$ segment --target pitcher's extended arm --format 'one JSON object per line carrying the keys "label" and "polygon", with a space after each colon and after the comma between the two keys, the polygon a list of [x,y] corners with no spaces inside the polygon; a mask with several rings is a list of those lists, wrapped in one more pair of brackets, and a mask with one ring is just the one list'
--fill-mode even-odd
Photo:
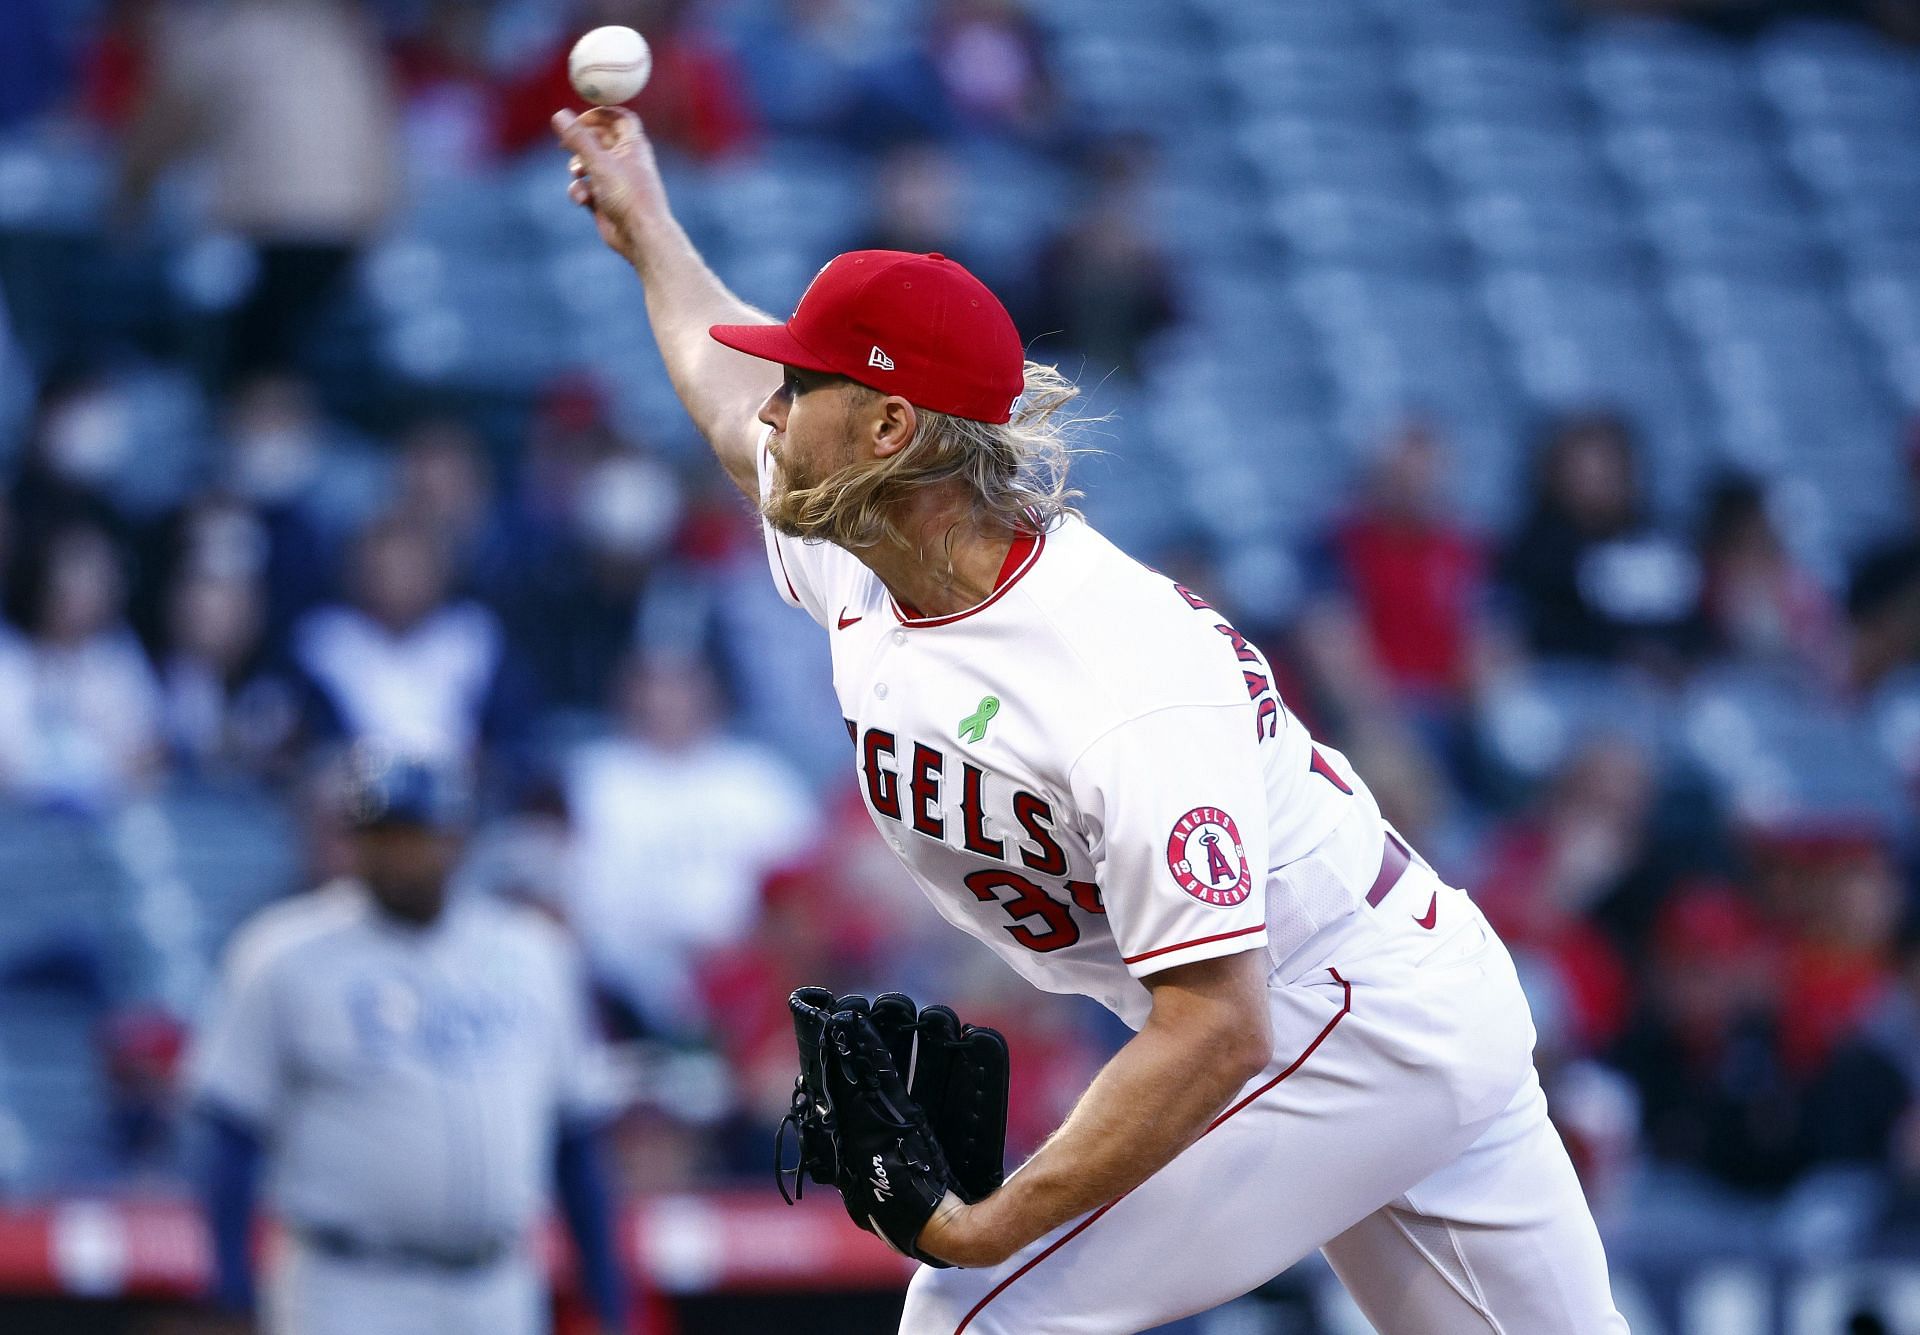
{"label": "pitcher's extended arm", "polygon": [[758,499],[754,450],[760,431],[756,416],[761,403],[779,385],[779,368],[724,347],[707,335],[712,324],[774,322],[771,317],[740,300],[709,269],[672,213],[651,146],[635,113],[620,107],[597,107],[578,117],[561,110],[552,120],[561,143],[573,152],[570,198],[592,211],[603,240],[632,264],[642,281],[650,323],[676,393],[731,479],[751,499]]}

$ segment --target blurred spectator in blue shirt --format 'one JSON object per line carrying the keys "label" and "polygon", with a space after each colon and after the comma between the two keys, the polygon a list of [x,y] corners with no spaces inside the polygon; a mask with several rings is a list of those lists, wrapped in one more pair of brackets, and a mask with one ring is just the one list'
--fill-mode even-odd
{"label": "blurred spectator in blue shirt", "polygon": [[759,101],[761,115],[770,129],[786,133],[822,135],[854,147],[877,150],[908,140],[947,133],[953,123],[940,78],[919,42],[921,34],[897,24],[883,8],[859,5],[855,0],[781,0],[780,11],[770,26],[741,48],[749,86]]}
{"label": "blurred spectator in blue shirt", "polygon": [[72,63],[57,41],[48,0],[10,0],[0,7],[0,129],[13,126],[45,110],[68,91]]}
{"label": "blurred spectator in blue shirt", "polygon": [[371,741],[444,765],[473,765],[484,742],[510,764],[520,759],[534,722],[529,688],[511,657],[503,629],[491,610],[452,595],[447,557],[434,535],[397,514],[373,523],[361,535],[352,557],[352,601],[317,608],[299,621],[293,636],[293,657],[317,689],[321,709],[314,723],[318,732]]}
{"label": "blurred spectator in blue shirt", "polygon": [[491,472],[482,440],[468,424],[456,417],[429,417],[414,424],[400,440],[394,509],[433,534],[449,558],[457,586],[483,597],[505,574],[513,555],[507,548],[495,508]]}
{"label": "blurred spectator in blue shirt", "polygon": [[514,568],[503,597],[503,615],[545,697],[552,704],[585,710],[599,710],[609,697],[617,665],[639,645],[646,609],[677,581],[672,548],[684,514],[683,493],[674,472],[650,452],[617,436],[601,417],[596,399],[574,390],[561,397],[536,426],[509,519]]}
{"label": "blurred spectator in blue shirt", "polygon": [[217,490],[250,508],[264,527],[269,635],[278,640],[297,617],[333,593],[341,552],[378,500],[380,478],[374,464],[322,415],[312,384],[296,376],[270,372],[247,380],[229,397],[223,425],[224,451],[218,467]]}
{"label": "blurred spectator in blue shirt", "polygon": [[294,764],[302,711],[298,685],[289,672],[274,669],[264,638],[264,595],[259,581],[237,574],[204,569],[184,572],[168,597],[165,646],[159,664],[163,724],[170,755],[179,771],[203,777],[285,778]]}

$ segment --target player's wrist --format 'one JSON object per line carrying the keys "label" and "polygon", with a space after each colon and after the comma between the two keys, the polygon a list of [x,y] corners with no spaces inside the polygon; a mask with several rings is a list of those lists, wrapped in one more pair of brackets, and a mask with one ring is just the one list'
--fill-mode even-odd
{"label": "player's wrist", "polygon": [[996,1265],[1008,1258],[1014,1249],[1002,1246],[986,1206],[992,1197],[971,1206],[950,1193],[936,1209],[915,1243],[915,1249],[952,1265],[967,1268],[982,1268]]}

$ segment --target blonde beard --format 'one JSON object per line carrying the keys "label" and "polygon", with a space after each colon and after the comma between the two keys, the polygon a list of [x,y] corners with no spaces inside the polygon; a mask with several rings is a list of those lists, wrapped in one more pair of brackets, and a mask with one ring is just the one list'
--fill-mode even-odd
{"label": "blonde beard", "polygon": [[827,541],[843,546],[853,546],[841,515],[836,508],[821,509],[820,495],[843,492],[845,484],[858,474],[869,470],[858,465],[850,465],[834,471],[810,486],[795,486],[784,465],[776,458],[774,479],[768,495],[759,508],[762,519],[779,534],[804,541]]}

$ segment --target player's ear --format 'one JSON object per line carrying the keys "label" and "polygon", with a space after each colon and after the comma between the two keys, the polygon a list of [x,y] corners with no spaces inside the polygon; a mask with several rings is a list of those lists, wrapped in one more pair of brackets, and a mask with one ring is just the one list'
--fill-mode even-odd
{"label": "player's ear", "polygon": [[886,458],[905,448],[913,439],[917,429],[917,409],[905,399],[896,395],[889,395],[882,401],[875,427],[873,450],[875,458]]}

